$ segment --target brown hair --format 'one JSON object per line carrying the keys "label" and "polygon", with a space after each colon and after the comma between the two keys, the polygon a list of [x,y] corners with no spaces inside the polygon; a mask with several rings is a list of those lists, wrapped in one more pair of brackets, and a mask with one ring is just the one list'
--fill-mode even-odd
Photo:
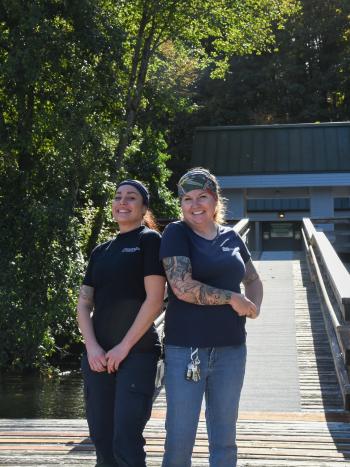
{"label": "brown hair", "polygon": [[144,223],[147,227],[156,231],[159,232],[159,227],[157,223],[156,219],[153,213],[150,209],[147,209],[147,210],[143,218],[143,221]]}

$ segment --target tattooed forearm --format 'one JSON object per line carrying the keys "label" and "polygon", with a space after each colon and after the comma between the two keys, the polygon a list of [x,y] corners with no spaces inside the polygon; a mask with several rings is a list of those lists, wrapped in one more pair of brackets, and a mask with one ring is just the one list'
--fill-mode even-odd
{"label": "tattooed forearm", "polygon": [[250,259],[246,264],[246,272],[242,282],[244,282],[243,283],[245,287],[260,278],[256,270],[254,265]]}
{"label": "tattooed forearm", "polygon": [[185,301],[201,305],[216,305],[229,304],[234,292],[213,287],[192,279],[192,269],[190,260],[188,257],[180,256],[163,258],[164,268],[169,282],[173,291],[178,298]]}

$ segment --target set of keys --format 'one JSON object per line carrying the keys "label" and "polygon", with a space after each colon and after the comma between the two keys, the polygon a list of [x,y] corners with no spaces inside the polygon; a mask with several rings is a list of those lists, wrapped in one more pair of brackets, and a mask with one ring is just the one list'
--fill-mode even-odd
{"label": "set of keys", "polygon": [[200,368],[199,366],[200,362],[198,354],[198,348],[195,348],[193,351],[191,347],[191,361],[188,363],[186,372],[185,376],[186,380],[190,381],[197,382],[200,380]]}

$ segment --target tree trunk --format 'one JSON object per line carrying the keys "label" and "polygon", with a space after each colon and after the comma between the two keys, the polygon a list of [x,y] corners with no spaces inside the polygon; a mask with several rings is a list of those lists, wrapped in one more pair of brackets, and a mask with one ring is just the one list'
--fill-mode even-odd
{"label": "tree trunk", "polygon": [[[115,153],[115,175],[112,180],[117,181],[118,177],[118,173],[122,167],[125,151],[129,143],[131,134],[136,122],[136,118],[140,103],[146,79],[147,71],[152,51],[152,42],[154,38],[155,30],[155,14],[150,18],[149,14],[150,12],[147,7],[148,2],[145,2],[143,13],[140,23],[137,39],[134,52],[132,66],[130,74],[129,86],[126,104],[126,110],[125,123]],[[151,18],[152,22],[151,27],[147,37],[145,37],[145,29]]]}

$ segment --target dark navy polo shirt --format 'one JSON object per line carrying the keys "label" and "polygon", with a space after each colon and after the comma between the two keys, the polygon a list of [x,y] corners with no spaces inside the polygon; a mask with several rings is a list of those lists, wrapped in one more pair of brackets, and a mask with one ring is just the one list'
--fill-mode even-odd
{"label": "dark navy polo shirt", "polygon": [[[241,238],[231,227],[219,226],[218,235],[212,240],[208,240],[198,235],[182,221],[169,224],[163,233],[160,252],[160,258],[179,256],[188,257],[191,261],[193,279],[214,287],[240,293],[240,285],[245,273],[245,264],[250,258],[250,254],[245,244]],[[199,305],[186,302],[177,298],[169,286],[169,301],[165,318],[165,344],[191,347],[206,347],[238,345],[244,343],[246,338],[245,325],[245,317],[240,317],[230,305]]]}
{"label": "dark navy polo shirt", "polygon": [[[99,344],[107,351],[121,341],[133,323],[146,296],[144,284],[144,277],[150,275],[164,275],[164,269],[159,259],[160,233],[142,226],[134,230],[124,233],[119,233],[116,238],[98,246],[92,252],[83,283],[94,288],[94,309],[92,318],[95,335]],[[153,325],[135,345],[132,350],[141,352],[158,351],[160,345],[156,329]]]}

